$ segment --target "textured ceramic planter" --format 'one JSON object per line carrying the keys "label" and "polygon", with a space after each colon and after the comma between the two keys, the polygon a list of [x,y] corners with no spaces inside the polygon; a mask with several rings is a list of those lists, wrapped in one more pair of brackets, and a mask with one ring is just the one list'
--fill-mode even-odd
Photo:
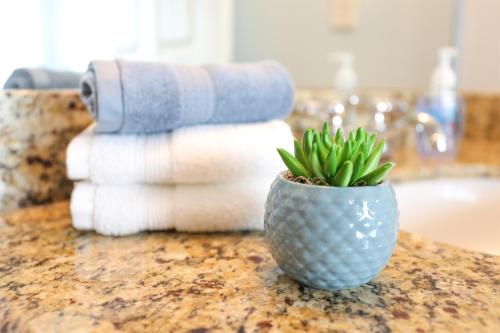
{"label": "textured ceramic planter", "polygon": [[284,178],[284,174],[280,174],[273,183],[267,199],[265,217],[265,228],[267,241],[271,252],[279,267],[287,274],[302,283],[315,288],[336,290],[355,287],[370,281],[382,270],[390,258],[396,243],[398,232],[398,219],[399,215],[395,195],[392,187],[388,181],[376,186],[358,187],[334,187],[306,185],[293,182]]}

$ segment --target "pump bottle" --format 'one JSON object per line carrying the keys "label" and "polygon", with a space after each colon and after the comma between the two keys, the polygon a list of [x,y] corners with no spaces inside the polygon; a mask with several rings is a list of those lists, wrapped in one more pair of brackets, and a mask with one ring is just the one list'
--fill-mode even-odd
{"label": "pump bottle", "polygon": [[334,75],[333,82],[334,96],[330,102],[328,113],[330,116],[331,127],[334,132],[341,126],[346,131],[354,129],[358,121],[358,114],[357,110],[360,99],[355,90],[358,82],[358,78],[353,66],[353,61],[354,57],[352,53],[344,51],[331,52],[329,56],[329,61],[338,64],[337,69]]}
{"label": "pump bottle", "polygon": [[438,140],[437,148],[430,150],[421,139],[417,141],[417,147],[421,155],[431,157],[455,158],[458,151],[459,142],[462,135],[463,120],[465,109],[465,105],[462,97],[458,95],[456,88],[457,80],[456,74],[451,65],[452,59],[457,56],[457,50],[452,47],[443,47],[438,50],[438,65],[434,70],[432,74],[430,88],[429,92],[418,100],[417,105],[417,111],[426,113],[435,118],[441,127],[443,136],[442,140]]}

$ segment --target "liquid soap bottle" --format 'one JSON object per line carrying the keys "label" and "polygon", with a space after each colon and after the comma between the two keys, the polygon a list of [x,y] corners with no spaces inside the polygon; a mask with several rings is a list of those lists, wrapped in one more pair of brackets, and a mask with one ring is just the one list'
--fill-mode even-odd
{"label": "liquid soap bottle", "polygon": [[456,87],[457,83],[456,73],[451,66],[452,59],[457,56],[457,50],[452,47],[443,47],[438,50],[438,65],[434,70],[431,79],[431,85],[428,94],[420,98],[417,103],[417,111],[430,116],[435,119],[441,128],[441,133],[434,133],[435,138],[431,138],[437,144],[432,149],[425,141],[417,136],[417,147],[421,156],[426,157],[452,159],[456,157],[458,150],[458,146],[462,135],[465,104],[462,97],[458,95]]}

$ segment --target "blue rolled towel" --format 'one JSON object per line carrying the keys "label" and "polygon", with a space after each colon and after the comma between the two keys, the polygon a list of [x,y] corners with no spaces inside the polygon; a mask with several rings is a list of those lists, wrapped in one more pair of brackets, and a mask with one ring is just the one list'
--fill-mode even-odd
{"label": "blue rolled towel", "polygon": [[3,89],[34,89],[38,90],[45,89],[79,89],[79,82],[82,74],[80,73],[68,71],[57,71],[40,68],[18,68],[12,73],[5,83]]}
{"label": "blue rolled towel", "polygon": [[257,63],[192,66],[185,66],[166,63],[154,63],[117,60],[113,61],[92,61],[88,70],[83,76],[81,82],[81,96],[97,123],[95,131],[102,133],[149,133],[170,131],[177,128],[199,124],[232,123],[247,123],[264,121],[286,117],[291,112],[293,100],[293,86],[290,76],[284,67],[275,61],[266,61]]}

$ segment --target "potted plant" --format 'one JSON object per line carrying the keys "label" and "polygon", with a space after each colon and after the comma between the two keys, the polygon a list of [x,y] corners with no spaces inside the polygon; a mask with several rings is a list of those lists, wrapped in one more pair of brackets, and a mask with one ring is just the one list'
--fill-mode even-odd
{"label": "potted plant", "polygon": [[302,283],[316,288],[335,290],[355,287],[371,280],[383,269],[391,256],[398,236],[398,208],[393,188],[384,178],[396,164],[389,162],[378,166],[384,147],[384,141],[376,142],[377,134],[368,134],[361,127],[344,138],[341,128],[332,136],[326,122],[321,133],[311,128],[305,132],[302,141],[294,140],[294,156],[282,149],[277,149],[288,170],[278,175],[271,187],[266,203],[265,220],[266,239],[271,252],[279,267],[287,274]]}

